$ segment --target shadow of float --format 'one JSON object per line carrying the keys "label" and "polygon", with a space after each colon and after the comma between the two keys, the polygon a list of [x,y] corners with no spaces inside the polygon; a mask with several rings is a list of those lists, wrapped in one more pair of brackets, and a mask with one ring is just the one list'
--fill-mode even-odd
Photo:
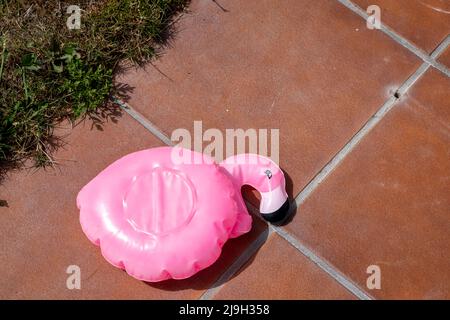
{"label": "shadow of float", "polygon": [[[223,247],[222,252],[218,260],[211,266],[199,272],[190,278],[182,280],[167,280],[155,283],[144,282],[151,287],[163,290],[171,291],[188,290],[186,289],[204,290],[219,287],[230,280],[236,277],[251,265],[262,246],[268,240],[269,232],[267,224],[257,221],[259,217],[253,217],[254,221],[253,229],[248,233],[237,238],[228,240]],[[251,253],[247,260],[246,255]],[[245,252],[250,249],[253,252]]]}
{"label": "shadow of float", "polygon": [[[192,277],[184,280],[173,280],[173,279],[155,283],[145,282],[148,286],[163,290],[171,291],[175,291],[191,289],[200,290],[205,290],[219,287],[234,278],[237,277],[253,263],[259,251],[269,238],[269,231],[268,226],[259,216],[259,210],[260,196],[258,191],[250,186],[246,185],[242,187],[242,193],[253,218],[253,229],[247,234],[237,238],[228,240],[223,248],[220,258],[211,266],[201,271]],[[286,188],[290,201],[290,212],[284,221],[278,226],[283,226],[289,223],[294,217],[297,211],[293,193],[293,182],[288,173],[284,172],[286,183]]]}

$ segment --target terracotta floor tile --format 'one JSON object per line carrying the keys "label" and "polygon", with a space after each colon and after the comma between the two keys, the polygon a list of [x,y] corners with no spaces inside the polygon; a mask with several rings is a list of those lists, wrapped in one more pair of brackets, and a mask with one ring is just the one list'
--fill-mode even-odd
{"label": "terracotta floor tile", "polygon": [[446,0],[354,0],[352,1],[366,11],[369,5],[378,5],[381,10],[381,18],[382,22],[407,39],[415,44],[420,48],[430,53],[441,43],[450,32],[450,2]]}
{"label": "terracotta floor tile", "polygon": [[286,241],[274,233],[245,268],[246,269],[242,270],[221,289],[214,298],[217,299],[356,299],[353,295],[300,253]]}
{"label": "terracotta floor tile", "polygon": [[438,60],[439,62],[443,63],[446,67],[450,69],[450,45],[441,55]]}
{"label": "terracotta floor tile", "polygon": [[381,269],[381,290],[370,290],[369,293],[378,298],[450,299],[450,210],[450,107],[450,79],[432,68],[411,88],[408,93],[364,139],[300,207],[294,221],[286,228],[309,247],[365,288],[368,275],[365,270],[371,265],[378,265]]}
{"label": "terracotta floor tile", "polygon": [[[22,171],[11,175],[0,187],[1,199],[8,201],[8,207],[0,207],[0,241],[2,248],[0,255],[2,279],[0,289],[0,299],[111,299],[165,299],[196,298],[213,283],[250,242],[262,232],[266,226],[256,218],[252,232],[240,238],[227,242],[221,257],[214,265],[188,280],[180,281],[172,281],[151,285],[135,280],[124,272],[109,265],[102,257],[99,248],[91,244],[82,232],[78,221],[79,213],[75,201],[78,190],[110,163],[131,152],[146,148],[160,146],[161,142],[125,113],[116,124],[111,122],[103,126],[102,132],[96,129],[91,130],[90,122],[82,123],[71,131],[69,127],[59,130],[60,134],[70,134],[65,138],[67,145],[56,153],[56,159],[60,164],[54,169],[39,170],[35,172]],[[70,265],[78,265],[81,269],[81,290],[67,290],[66,285],[66,268]]]}
{"label": "terracotta floor tile", "polygon": [[144,71],[131,69],[117,79],[117,83],[127,83],[130,89],[128,102],[169,136],[175,128],[188,128],[192,133],[194,120],[202,120],[204,130],[209,128],[280,129],[280,163],[293,181],[293,194],[297,193],[331,158],[420,64],[416,57],[382,33],[367,30],[364,20],[336,1],[321,0],[251,1],[219,1],[226,13],[211,0],[194,0],[190,8],[191,13],[183,17],[178,25],[179,30],[171,46],[162,57]]}

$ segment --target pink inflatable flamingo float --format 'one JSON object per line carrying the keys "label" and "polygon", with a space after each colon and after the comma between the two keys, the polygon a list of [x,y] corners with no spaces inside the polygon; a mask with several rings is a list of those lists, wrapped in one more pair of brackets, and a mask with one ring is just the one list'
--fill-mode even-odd
{"label": "pink inflatable flamingo float", "polygon": [[[230,157],[218,165],[208,156],[185,149],[166,147],[161,147],[132,153],[118,160],[106,168],[80,191],[77,198],[77,205],[80,210],[80,221],[83,231],[92,242],[100,247],[103,257],[115,266],[125,270],[130,275],[140,280],[154,282],[170,279],[184,279],[213,264],[219,257],[224,243],[230,238],[238,237],[251,229],[252,221],[241,195],[241,186],[250,185],[259,191],[261,195],[260,211],[266,220],[274,223],[283,220],[288,213],[289,203],[285,188],[285,179],[283,173],[277,165],[266,157],[250,154],[246,154]],[[183,153],[185,161],[174,161],[174,151]]]}

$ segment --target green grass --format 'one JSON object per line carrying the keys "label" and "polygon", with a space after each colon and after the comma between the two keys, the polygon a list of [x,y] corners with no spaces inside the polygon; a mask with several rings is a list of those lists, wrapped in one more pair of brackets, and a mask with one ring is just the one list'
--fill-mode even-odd
{"label": "green grass", "polygon": [[78,0],[77,4],[82,9],[81,18],[82,27],[78,30],[70,30],[65,24],[70,15],[66,13],[67,7],[74,1],[36,1],[0,0],[0,167],[15,166],[28,159],[33,159],[36,166],[44,165],[50,162],[54,137],[53,132],[56,125],[64,119],[74,121],[87,115],[94,115],[103,107],[107,106],[108,97],[113,93],[113,75],[121,61],[126,60],[139,64],[153,58],[170,35],[173,16],[182,10],[189,0],[102,0],[96,1]]}

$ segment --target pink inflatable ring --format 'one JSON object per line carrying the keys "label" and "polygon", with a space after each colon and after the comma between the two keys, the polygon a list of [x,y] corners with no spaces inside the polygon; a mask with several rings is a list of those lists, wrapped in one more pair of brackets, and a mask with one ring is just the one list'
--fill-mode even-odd
{"label": "pink inflatable ring", "polygon": [[275,163],[264,157],[248,154],[231,157],[218,165],[208,156],[181,148],[162,147],[132,153],[111,164],[84,187],[78,194],[77,205],[80,210],[80,221],[83,231],[92,242],[100,247],[104,258],[115,266],[124,269],[130,275],[140,280],[154,282],[170,279],[184,279],[213,264],[219,258],[224,243],[230,238],[238,237],[251,229],[252,219],[248,212],[240,192],[242,185],[251,185],[261,193],[260,211],[265,219],[271,222],[278,222],[286,217],[289,207],[288,197],[285,190],[285,179],[283,173]]}

